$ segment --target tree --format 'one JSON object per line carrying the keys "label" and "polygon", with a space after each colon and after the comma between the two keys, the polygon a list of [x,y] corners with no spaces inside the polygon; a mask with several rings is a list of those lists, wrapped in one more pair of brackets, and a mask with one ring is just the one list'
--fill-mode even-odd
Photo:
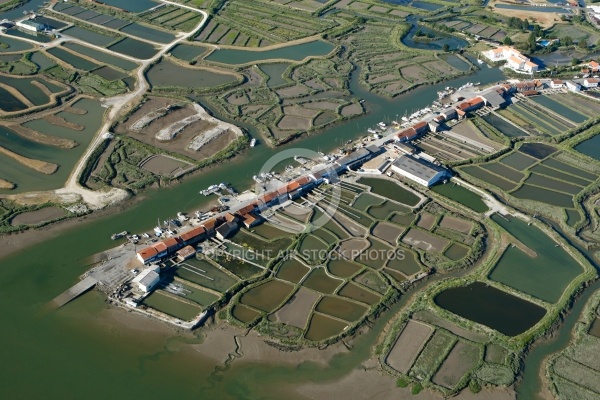
{"label": "tree", "polygon": [[529,21],[526,19],[524,19],[521,23],[521,29],[524,30],[524,31],[529,29]]}
{"label": "tree", "polygon": [[508,36],[506,36],[503,41],[503,44],[509,46],[514,44],[513,40]]}
{"label": "tree", "polygon": [[536,41],[537,36],[536,36],[535,32],[531,32],[531,33],[529,36],[527,44],[529,51],[533,51],[535,50],[537,46]]}
{"label": "tree", "polygon": [[585,38],[581,38],[578,43],[578,47],[581,49],[587,49],[588,47],[588,46],[587,42]]}
{"label": "tree", "polygon": [[565,46],[569,46],[573,45],[573,39],[569,36],[565,36],[562,40],[562,41]]}
{"label": "tree", "polygon": [[571,63],[572,66],[578,65],[580,62],[581,61],[577,58],[572,58]]}
{"label": "tree", "polygon": [[451,47],[447,44],[444,44],[442,49],[443,49],[444,52],[448,52],[450,48]]}

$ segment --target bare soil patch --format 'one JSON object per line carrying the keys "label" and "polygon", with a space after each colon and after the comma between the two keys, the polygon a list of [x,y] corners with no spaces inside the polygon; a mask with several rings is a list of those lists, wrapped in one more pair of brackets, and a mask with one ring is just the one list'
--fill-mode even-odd
{"label": "bare soil patch", "polygon": [[278,321],[304,330],[315,303],[321,296],[315,292],[309,290],[302,287],[298,291],[286,304],[275,313]]}
{"label": "bare soil patch", "polygon": [[425,212],[420,215],[420,217],[417,226],[418,226],[426,230],[430,230],[432,229],[434,225],[436,220],[436,216],[430,213],[426,212]]}
{"label": "bare soil patch", "polygon": [[286,115],[304,117],[314,118],[319,112],[319,111],[312,109],[299,105],[290,105],[283,107],[283,113]]}
{"label": "bare soil patch", "polygon": [[308,108],[312,108],[320,110],[329,110],[336,111],[340,105],[340,104],[334,102],[328,101],[314,101],[316,102],[306,103],[305,107],[306,106]]}
{"label": "bare soil patch", "polygon": [[422,323],[409,320],[385,360],[386,364],[395,370],[403,374],[407,374],[423,346],[434,330],[429,326]]}
{"label": "bare soil patch", "polygon": [[301,117],[291,116],[285,115],[278,123],[278,127],[282,129],[289,130],[307,130],[311,125],[312,118],[309,119]]}
{"label": "bare soil patch", "polygon": [[351,238],[340,243],[337,249],[338,253],[344,257],[352,260],[363,250],[370,246],[369,242],[365,239]]}
{"label": "bare soil patch", "polygon": [[338,212],[333,217],[334,220],[353,236],[364,236],[367,232],[366,228],[361,225],[356,223],[346,216]]}
{"label": "bare soil patch", "polygon": [[397,240],[400,235],[404,230],[403,228],[386,222],[379,222],[373,229],[372,233],[376,237],[381,239],[393,245],[397,245]]}
{"label": "bare soil patch", "polygon": [[[193,104],[172,107],[172,99],[160,98],[150,98],[123,123],[119,124],[115,129],[116,133],[126,134],[142,142],[173,153],[179,153],[197,160],[201,160],[210,157],[227,146],[237,137],[242,134],[241,131],[235,133],[232,129],[236,128],[231,125],[223,123],[209,115],[199,105]],[[172,133],[178,130],[172,140],[160,140],[156,134],[166,129]],[[134,125],[148,116],[152,117],[150,122],[141,129],[133,129]],[[180,127],[175,125],[182,120]],[[157,112],[159,117],[154,117]]]}
{"label": "bare soil patch", "polygon": [[15,184],[6,180],[2,179],[0,179],[0,189],[9,190],[11,190],[15,188]]}
{"label": "bare soil patch", "polygon": [[53,125],[60,126],[73,130],[81,131],[85,129],[85,126],[76,123],[70,122],[66,120],[62,117],[57,115],[48,115],[44,117],[44,120],[48,122]]}
{"label": "bare soil patch", "polygon": [[363,110],[360,104],[354,103],[347,106],[346,106],[341,109],[341,115],[345,117],[360,114],[364,111]]}
{"label": "bare soil patch", "polygon": [[308,94],[310,92],[309,91],[306,87],[297,85],[285,88],[280,89],[276,91],[277,95],[281,97],[282,98],[297,97]]}
{"label": "bare soil patch", "polygon": [[458,341],[451,351],[448,356],[432,379],[433,382],[441,386],[451,389],[455,387],[466,373],[470,371],[477,364],[479,349],[473,345]]}
{"label": "bare soil patch", "polygon": [[403,238],[402,241],[403,242],[417,248],[427,251],[441,252],[442,250],[446,248],[449,243],[448,239],[444,239],[430,234],[423,231],[411,228]]}
{"label": "bare soil patch", "polygon": [[413,83],[416,83],[425,81],[427,73],[424,69],[418,66],[413,65],[406,67],[400,69],[401,74],[404,78]]}
{"label": "bare soil patch", "polygon": [[173,176],[183,171],[191,165],[164,155],[158,155],[147,159],[139,166],[157,175],[166,176]]}
{"label": "bare soil patch", "polygon": [[57,207],[48,207],[41,209],[27,212],[19,214],[11,220],[11,226],[26,225],[35,225],[62,217],[66,215],[66,211],[61,208]]}
{"label": "bare soil patch", "polygon": [[472,227],[472,223],[468,221],[457,218],[452,216],[444,215],[440,222],[440,226],[444,228],[450,229],[455,231],[467,234],[471,231]]}

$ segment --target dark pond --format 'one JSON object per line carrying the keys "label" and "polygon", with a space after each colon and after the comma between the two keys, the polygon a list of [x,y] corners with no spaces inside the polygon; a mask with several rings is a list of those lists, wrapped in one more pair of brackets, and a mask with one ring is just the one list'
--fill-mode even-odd
{"label": "dark pond", "polygon": [[554,147],[540,143],[524,143],[518,150],[530,156],[540,159],[544,159],[558,150]]}
{"label": "dark pond", "polygon": [[434,300],[437,305],[460,316],[492,328],[508,336],[516,336],[526,331],[538,322],[545,314],[544,308],[481,282],[475,282],[466,286],[447,289],[436,296]]}
{"label": "dark pond", "polygon": [[576,146],[575,149],[576,150],[593,158],[600,161],[600,134],[592,138],[585,141]]}

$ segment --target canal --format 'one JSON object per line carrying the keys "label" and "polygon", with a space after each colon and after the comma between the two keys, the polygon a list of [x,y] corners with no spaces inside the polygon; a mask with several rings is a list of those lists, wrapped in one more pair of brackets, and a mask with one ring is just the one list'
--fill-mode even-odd
{"label": "canal", "polygon": [[353,76],[351,87],[357,97],[364,98],[369,112],[366,116],[342,124],[279,149],[259,145],[233,160],[208,169],[168,189],[145,191],[139,201],[121,208],[112,215],[80,223],[29,249],[2,259],[0,271],[0,318],[6,322],[0,332],[0,350],[5,368],[0,376],[0,383],[7,398],[48,398],[49,394],[57,398],[87,397],[98,398],[135,396],[150,399],[169,397],[186,398],[213,395],[217,398],[294,398],[291,392],[295,384],[310,381],[320,382],[340,378],[351,371],[369,356],[372,347],[385,324],[385,319],[378,320],[370,331],[361,337],[353,351],[343,356],[335,357],[327,367],[319,367],[312,363],[284,367],[265,363],[254,365],[236,363],[228,370],[213,376],[217,361],[200,356],[186,343],[195,339],[165,331],[158,324],[108,309],[101,293],[91,292],[55,312],[46,311],[46,303],[76,282],[79,275],[89,268],[89,256],[113,246],[110,234],[124,230],[138,232],[151,229],[159,218],[172,217],[179,211],[193,211],[205,205],[208,199],[198,195],[198,191],[214,183],[229,182],[241,190],[252,185],[252,177],[271,156],[284,149],[303,148],[325,151],[334,149],[346,141],[360,136],[379,121],[393,119],[407,111],[422,108],[437,98],[436,92],[446,86],[459,86],[469,81],[489,83],[504,79],[498,69],[486,69],[474,75],[432,86],[427,86],[391,100],[372,95],[358,87],[358,78]]}

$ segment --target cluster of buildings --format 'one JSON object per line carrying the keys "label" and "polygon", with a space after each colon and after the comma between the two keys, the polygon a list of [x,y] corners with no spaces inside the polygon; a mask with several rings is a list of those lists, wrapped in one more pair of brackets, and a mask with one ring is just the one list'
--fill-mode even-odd
{"label": "cluster of buildings", "polygon": [[514,48],[510,46],[502,46],[500,47],[482,52],[482,54],[492,62],[506,61],[507,66],[516,71],[531,73],[538,71],[539,66],[533,62]]}

